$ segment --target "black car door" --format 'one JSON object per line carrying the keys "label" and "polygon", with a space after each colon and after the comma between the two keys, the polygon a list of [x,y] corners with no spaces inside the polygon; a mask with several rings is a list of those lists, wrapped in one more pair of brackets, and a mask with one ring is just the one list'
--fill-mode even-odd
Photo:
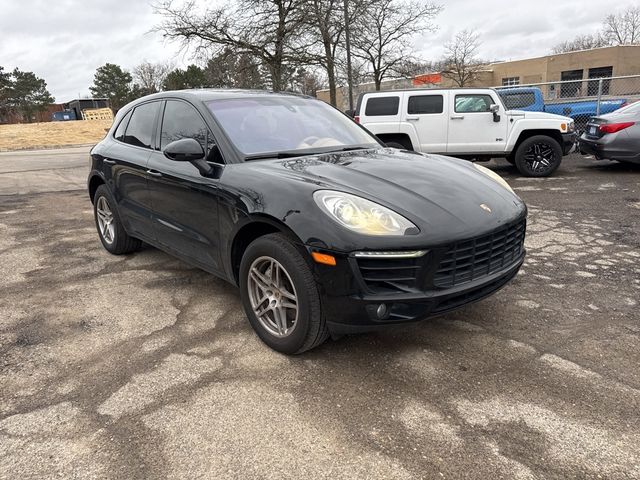
{"label": "black car door", "polygon": [[156,101],[139,105],[125,115],[115,131],[114,138],[103,159],[103,165],[111,167],[104,170],[110,184],[118,207],[118,211],[128,233],[132,236],[150,240],[154,239],[155,231],[152,220],[152,207],[147,185],[147,165],[155,137],[157,119],[162,102]]}
{"label": "black car door", "polygon": [[155,219],[156,239],[164,247],[180,255],[188,258],[209,271],[220,272],[217,180],[209,176],[204,176],[192,163],[173,161],[164,156],[161,150],[173,141],[184,138],[193,138],[199,141],[206,152],[210,152],[214,143],[213,138],[200,113],[190,104],[182,100],[172,99],[165,102],[157,148],[150,156],[148,164],[148,184],[153,206]]}

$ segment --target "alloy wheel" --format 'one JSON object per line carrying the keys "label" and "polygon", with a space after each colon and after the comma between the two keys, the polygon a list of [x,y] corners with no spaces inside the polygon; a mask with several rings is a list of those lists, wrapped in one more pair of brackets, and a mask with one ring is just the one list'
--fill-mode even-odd
{"label": "alloy wheel", "polygon": [[114,219],[113,214],[105,197],[104,196],[100,196],[97,201],[96,210],[97,220],[100,234],[106,243],[110,245],[115,241],[115,227],[113,223]]}
{"label": "alloy wheel", "polygon": [[555,161],[555,154],[552,147],[550,145],[540,142],[542,143],[535,143],[530,146],[524,156],[525,161],[532,172],[541,173],[552,167]]}
{"label": "alloy wheel", "polygon": [[281,338],[288,336],[294,331],[298,320],[298,301],[295,287],[286,269],[276,260],[268,256],[262,256],[253,261],[248,273],[247,286],[251,307],[262,327],[272,335]]}

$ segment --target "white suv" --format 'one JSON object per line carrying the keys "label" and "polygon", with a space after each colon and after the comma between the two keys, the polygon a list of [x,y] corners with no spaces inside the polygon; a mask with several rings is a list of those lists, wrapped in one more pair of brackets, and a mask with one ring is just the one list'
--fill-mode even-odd
{"label": "white suv", "polygon": [[436,153],[474,160],[488,160],[495,157],[503,157],[516,165],[521,174],[528,176],[547,176],[557,169],[563,156],[569,152],[575,143],[574,125],[571,118],[540,112],[506,110],[499,95],[494,89],[482,88],[467,89],[418,89],[365,93],[360,95],[355,113],[355,119],[389,146],[428,153]]}

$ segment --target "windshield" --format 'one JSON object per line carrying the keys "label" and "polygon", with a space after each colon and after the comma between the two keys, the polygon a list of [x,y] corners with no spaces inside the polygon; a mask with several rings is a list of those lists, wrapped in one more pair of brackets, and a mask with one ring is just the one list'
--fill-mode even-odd
{"label": "windshield", "polygon": [[215,100],[207,102],[207,106],[236,147],[246,156],[254,157],[263,154],[282,152],[291,152],[300,154],[342,150],[360,147],[364,148],[379,147],[375,139],[346,116],[319,100],[295,97],[273,96],[264,96]]}

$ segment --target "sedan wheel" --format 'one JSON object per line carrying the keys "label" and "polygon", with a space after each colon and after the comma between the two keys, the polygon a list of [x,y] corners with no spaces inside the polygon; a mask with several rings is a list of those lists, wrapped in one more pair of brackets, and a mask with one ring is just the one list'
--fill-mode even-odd
{"label": "sedan wheel", "polygon": [[324,342],[328,337],[328,330],[322,314],[322,307],[319,289],[311,269],[308,253],[294,245],[288,237],[278,232],[260,237],[252,242],[245,251],[240,264],[239,279],[242,301],[245,312],[253,328],[262,341],[275,350],[288,354],[302,353]]}

